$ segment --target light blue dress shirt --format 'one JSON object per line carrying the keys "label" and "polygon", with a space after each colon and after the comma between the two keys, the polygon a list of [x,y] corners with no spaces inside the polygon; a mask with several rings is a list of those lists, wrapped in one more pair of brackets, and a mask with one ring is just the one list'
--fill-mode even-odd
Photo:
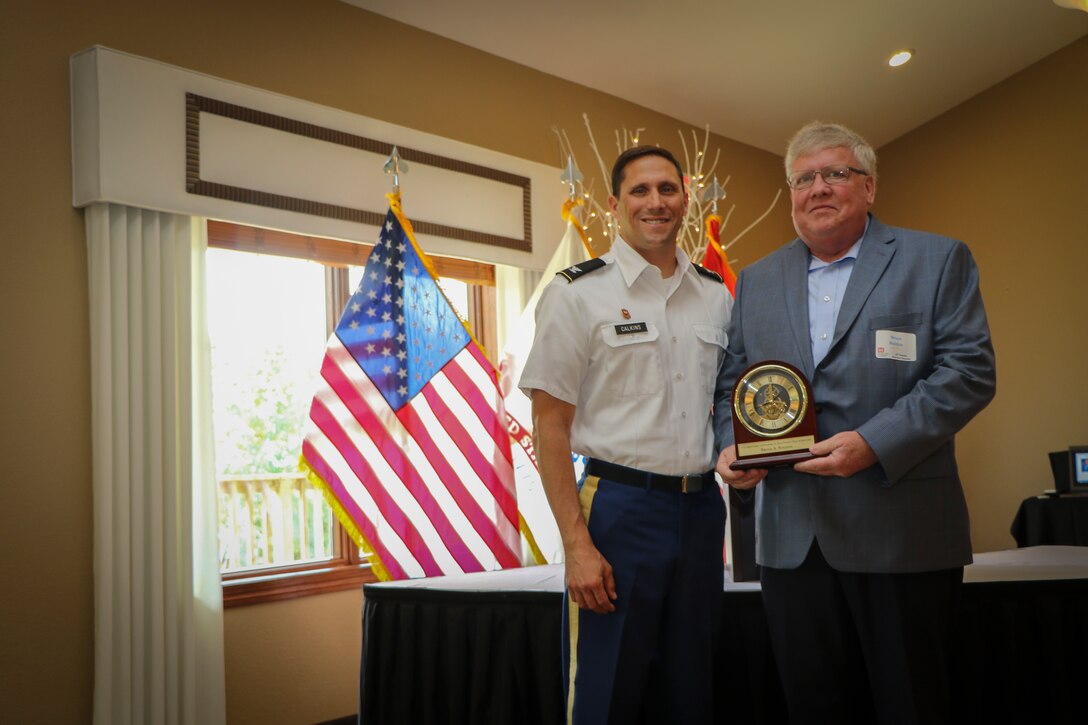
{"label": "light blue dress shirt", "polygon": [[847,251],[843,257],[830,263],[825,262],[810,254],[808,277],[808,301],[810,338],[814,367],[818,366],[827,353],[833,340],[836,321],[843,297],[853,270],[862,239],[860,238]]}

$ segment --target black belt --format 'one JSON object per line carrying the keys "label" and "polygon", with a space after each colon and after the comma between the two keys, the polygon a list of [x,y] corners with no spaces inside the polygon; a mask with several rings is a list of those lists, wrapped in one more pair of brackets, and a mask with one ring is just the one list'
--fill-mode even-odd
{"label": "black belt", "polygon": [[595,476],[622,484],[658,490],[683,493],[693,493],[712,486],[717,486],[713,470],[705,473],[679,476],[657,474],[599,460],[589,457],[586,469],[587,474]]}

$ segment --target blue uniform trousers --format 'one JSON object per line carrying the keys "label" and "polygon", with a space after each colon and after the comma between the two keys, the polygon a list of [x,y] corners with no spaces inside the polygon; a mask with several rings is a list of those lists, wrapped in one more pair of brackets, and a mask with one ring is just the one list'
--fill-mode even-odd
{"label": "blue uniform trousers", "polygon": [[694,493],[669,492],[627,485],[588,475],[579,490],[582,509],[594,544],[613,568],[618,597],[613,613],[597,614],[564,599],[563,652],[568,671],[565,681],[568,723],[580,725],[655,723],[713,723],[713,659],[719,624],[723,585],[724,501],[716,485]]}

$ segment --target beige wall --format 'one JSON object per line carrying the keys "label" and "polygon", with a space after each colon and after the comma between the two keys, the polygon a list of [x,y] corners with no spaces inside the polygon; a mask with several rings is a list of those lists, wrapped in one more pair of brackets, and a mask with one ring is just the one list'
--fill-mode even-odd
{"label": "beige wall", "polygon": [[[591,167],[580,114],[587,112],[602,145],[615,129],[645,127],[642,139],[679,149],[676,120],[380,18],[333,0],[195,0],[163,7],[133,0],[46,3],[5,3],[0,11],[4,80],[0,88],[0,120],[6,165],[0,189],[4,235],[0,239],[0,393],[5,415],[0,432],[0,460],[6,462],[0,528],[5,556],[0,635],[0,700],[10,721],[88,722],[93,686],[90,430],[86,263],[81,212],[71,208],[68,120],[68,57],[94,43],[557,166],[560,154],[551,127],[564,128],[576,143],[582,167]],[[979,260],[999,353],[1001,385],[997,401],[962,435],[961,458],[968,483],[977,550],[1009,547],[1007,529],[1018,501],[1048,485],[1044,451],[1088,440],[1088,386],[1083,386],[1085,302],[1075,290],[1085,268],[1086,214],[1080,177],[1088,165],[1082,133],[1088,122],[1083,71],[1088,65],[1088,40],[1083,40],[883,150],[879,212],[887,221],[951,233],[970,242]],[[358,591],[228,610],[225,619],[229,721],[311,723],[355,712],[361,603]],[[718,137],[737,230],[760,213],[782,184],[779,158]],[[743,264],[753,261],[793,235],[782,201],[774,214],[735,249]]]}
{"label": "beige wall", "polygon": [[[0,399],[5,413],[0,436],[0,460],[5,461],[1,534],[5,554],[0,683],[5,722],[89,722],[93,682],[93,612],[89,362],[86,262],[81,212],[71,207],[69,144],[68,57],[95,43],[227,79],[557,166],[561,163],[553,126],[567,130],[585,171],[593,171],[581,114],[588,112],[599,141],[609,150],[614,129],[645,127],[641,140],[679,148],[677,121],[626,102],[399,25],[334,0],[194,0],[163,5],[130,0],[66,1],[45,3],[4,3],[0,9],[0,56],[4,70],[0,94],[5,173],[0,176],[3,232],[0,242]],[[356,713],[361,597],[358,591],[227,610],[225,621],[228,715],[231,723],[310,723]],[[737,204],[732,229],[740,229],[762,212],[781,184],[775,156],[717,137],[723,152],[718,172],[732,175],[729,201]],[[750,262],[791,233],[781,200],[780,213],[760,226],[736,248]]]}
{"label": "beige wall", "polygon": [[1088,160],[1088,37],[1069,46],[880,150],[881,176],[875,211],[886,222],[938,231],[968,242],[977,260],[997,355],[998,391],[994,401],[958,438],[959,456],[972,519],[973,542],[976,552],[1015,547],[1008,529],[1021,500],[1053,486],[1046,452],[1088,442],[1088,281],[1088,194],[1084,183]]}

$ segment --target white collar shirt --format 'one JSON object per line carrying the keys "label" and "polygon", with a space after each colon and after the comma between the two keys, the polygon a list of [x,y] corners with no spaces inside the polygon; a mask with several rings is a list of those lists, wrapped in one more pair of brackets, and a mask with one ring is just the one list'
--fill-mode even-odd
{"label": "white collar shirt", "polygon": [[606,265],[569,282],[559,275],[546,287],[536,309],[536,336],[519,384],[528,395],[535,388],[576,406],[571,435],[573,452],[637,469],[670,475],[706,472],[714,467],[711,410],[717,371],[725,355],[727,328],[733,301],[723,283],[701,275],[681,250],[677,251],[677,269],[670,278],[662,279],[658,270],[618,236],[609,252],[600,258]]}

